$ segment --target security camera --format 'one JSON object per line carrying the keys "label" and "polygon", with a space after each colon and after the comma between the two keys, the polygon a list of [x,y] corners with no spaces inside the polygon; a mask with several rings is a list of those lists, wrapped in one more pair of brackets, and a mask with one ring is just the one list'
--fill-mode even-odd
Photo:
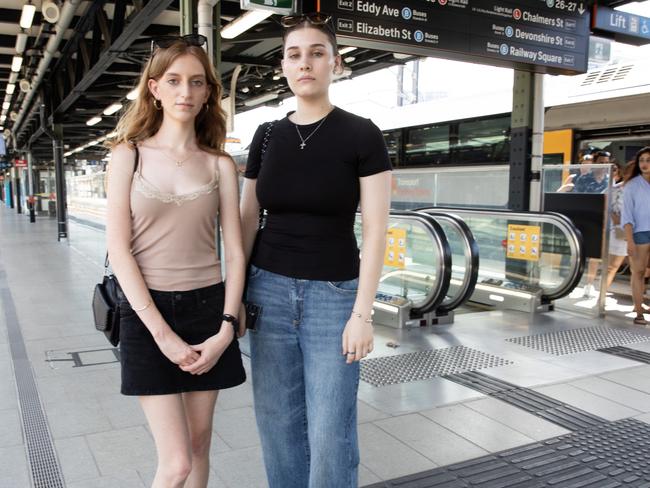
{"label": "security camera", "polygon": [[41,8],[43,19],[50,23],[55,23],[59,20],[60,14],[60,7],[58,3],[54,1],[50,0],[45,0],[42,4],[42,8]]}
{"label": "security camera", "polygon": [[19,82],[19,87],[21,91],[25,93],[29,91],[31,87],[31,83],[26,79],[21,79]]}

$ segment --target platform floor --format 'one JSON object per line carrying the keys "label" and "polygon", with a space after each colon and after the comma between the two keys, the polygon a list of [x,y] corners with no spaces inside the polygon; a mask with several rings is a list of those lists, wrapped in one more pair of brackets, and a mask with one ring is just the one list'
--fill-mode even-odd
{"label": "platform floor", "polygon": [[[635,327],[619,316],[597,319],[585,318],[559,311],[533,316],[521,312],[495,311],[459,314],[452,326],[399,331],[377,327],[376,350],[364,364],[359,394],[360,486],[397,486],[393,479],[407,476],[399,486],[508,486],[547,486],[569,486],[650,486],[648,451],[639,438],[625,432],[650,425],[650,365],[643,362],[647,354],[631,359],[600,351],[617,346],[650,354],[650,329]],[[101,276],[105,244],[103,231],[71,222],[69,240],[57,243],[55,220],[38,217],[36,224],[4,207],[0,207],[0,487],[150,487],[155,467],[154,444],[136,399],[119,395],[119,367],[115,350],[93,329],[90,302],[93,286]],[[266,486],[252,404],[251,386],[250,382],[220,394],[215,419],[210,487],[253,488]],[[578,436],[588,449],[591,429],[617,433],[622,420],[627,419],[616,442],[625,446],[626,459],[617,449],[599,451],[602,462],[593,461],[588,451],[577,462],[549,467],[564,474],[551,479],[538,474],[534,484],[512,470],[523,451],[547,456],[567,436]],[[632,459],[635,451],[641,456],[625,465],[633,468],[620,474],[617,468],[599,468],[609,457],[614,464]],[[479,478],[483,461],[486,456],[499,462],[493,474]],[[535,399],[546,406],[537,408],[517,395]],[[556,463],[567,457],[557,451],[552,458]]]}

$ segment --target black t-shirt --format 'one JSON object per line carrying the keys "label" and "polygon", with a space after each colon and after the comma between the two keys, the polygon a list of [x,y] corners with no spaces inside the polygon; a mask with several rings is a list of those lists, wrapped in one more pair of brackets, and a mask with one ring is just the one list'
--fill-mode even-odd
{"label": "black t-shirt", "polygon": [[[274,123],[262,164],[259,163],[266,123],[257,129],[250,147],[245,178],[257,179],[256,192],[259,203],[268,213],[265,226],[259,233],[252,261],[255,266],[275,273],[294,278],[328,281],[341,281],[357,278],[359,271],[359,253],[353,227],[360,196],[359,178],[392,169],[381,130],[370,121],[335,107],[315,131],[322,119],[313,124],[296,126],[286,117]],[[306,141],[305,149],[300,149],[301,140],[296,129]]]}

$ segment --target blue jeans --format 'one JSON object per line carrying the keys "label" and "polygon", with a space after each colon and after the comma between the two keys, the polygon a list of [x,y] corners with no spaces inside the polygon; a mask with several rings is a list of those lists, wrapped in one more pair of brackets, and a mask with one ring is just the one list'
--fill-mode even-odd
{"label": "blue jeans", "polygon": [[650,231],[643,231],[639,232],[633,233],[633,240],[635,244],[640,245],[646,244],[650,243]]}
{"label": "blue jeans", "polygon": [[263,307],[255,330],[250,333],[252,372],[256,418],[261,439],[269,488],[353,488],[358,486],[357,394],[359,378],[359,363],[347,364],[342,351],[342,334],[356,298],[358,279],[336,282],[295,279],[253,267],[249,279],[248,300]]}

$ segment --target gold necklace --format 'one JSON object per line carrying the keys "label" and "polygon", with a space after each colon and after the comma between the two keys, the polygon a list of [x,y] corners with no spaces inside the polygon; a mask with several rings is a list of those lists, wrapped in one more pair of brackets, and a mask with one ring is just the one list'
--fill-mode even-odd
{"label": "gold necklace", "polygon": [[175,162],[175,163],[178,168],[182,168],[183,164],[194,156],[194,154],[191,154],[185,158],[180,160],[176,158],[174,158],[170,156],[163,150],[159,147],[158,146],[158,150],[166,157],[171,160]]}

